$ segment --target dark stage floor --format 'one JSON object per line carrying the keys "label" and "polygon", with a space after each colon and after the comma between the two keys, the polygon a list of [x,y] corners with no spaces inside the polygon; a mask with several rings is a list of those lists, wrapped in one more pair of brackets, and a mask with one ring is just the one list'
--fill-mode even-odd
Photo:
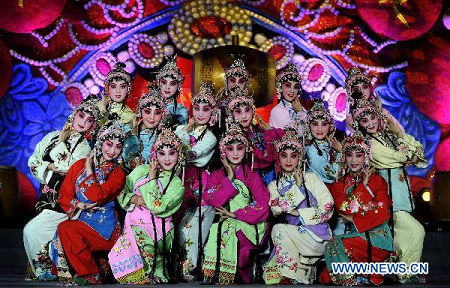
{"label": "dark stage floor", "polygon": [[[0,229],[0,287],[61,287],[65,284],[58,282],[28,282],[24,280],[25,268],[25,255],[22,244],[22,230],[18,229],[5,229]],[[418,285],[402,285],[401,287],[450,287],[450,232],[427,232],[424,245],[424,262],[429,262],[430,273],[427,277],[427,283]],[[182,283],[169,286],[186,287],[190,287],[201,286],[198,281],[193,283]],[[121,285],[104,285],[101,287],[118,287]],[[308,287],[328,287],[320,285],[312,285]],[[383,287],[388,286],[395,286],[400,287],[399,285],[383,285]],[[144,285],[134,286],[135,287],[149,287]],[[263,285],[250,285],[262,287]]]}

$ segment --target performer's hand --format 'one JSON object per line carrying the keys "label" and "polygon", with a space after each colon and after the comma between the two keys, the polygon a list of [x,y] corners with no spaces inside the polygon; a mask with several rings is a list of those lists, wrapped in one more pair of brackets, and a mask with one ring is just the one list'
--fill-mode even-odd
{"label": "performer's hand", "polygon": [[373,167],[372,166],[369,170],[364,172],[363,180],[363,184],[366,185],[367,185],[371,175],[375,172],[375,168]]}
{"label": "performer's hand", "polygon": [[233,169],[229,163],[226,157],[226,156],[222,157],[221,156],[221,161],[223,165],[227,172],[228,176],[228,177],[231,183],[234,179],[234,173]]}
{"label": "performer's hand", "polygon": [[402,137],[403,135],[403,133],[391,117],[394,117],[392,116],[387,118],[388,125],[388,129],[398,137]]}
{"label": "performer's hand", "polygon": [[90,210],[96,208],[97,202],[90,204],[82,202],[77,202],[76,207],[79,209],[84,211],[85,210]]}
{"label": "performer's hand", "polygon": [[293,210],[288,214],[290,214],[297,217],[299,216],[299,214],[298,210],[295,209]]}
{"label": "performer's hand", "polygon": [[303,178],[302,171],[298,166],[296,169],[295,167],[294,174],[294,178],[297,184],[298,185],[302,185],[303,181]]}
{"label": "performer's hand", "polygon": [[193,118],[191,118],[188,123],[185,127],[184,129],[189,133],[190,132],[193,130],[195,122]]}
{"label": "performer's hand", "polygon": [[47,171],[48,170],[52,171],[57,172],[58,170],[54,163],[49,163],[47,167]]}
{"label": "performer's hand", "polygon": [[222,207],[215,207],[216,212],[215,213],[215,214],[220,215],[221,219],[233,218],[234,219],[238,217],[233,213],[229,212],[229,211]]}
{"label": "performer's hand", "polygon": [[134,195],[133,195],[130,201],[130,202],[134,204],[140,208],[146,208],[147,210],[147,207],[144,201],[142,196]]}
{"label": "performer's hand", "polygon": [[342,145],[340,141],[339,141],[334,137],[329,137],[327,136],[326,138],[329,143],[333,149],[340,153],[342,153]]}
{"label": "performer's hand", "polygon": [[303,107],[302,107],[299,97],[297,97],[293,100],[292,105],[292,106],[295,112],[297,112],[301,111]]}
{"label": "performer's hand", "polygon": [[153,179],[156,178],[157,170],[157,164],[158,164],[156,159],[152,158],[151,157],[149,164],[149,173],[148,175],[149,179]]}
{"label": "performer's hand", "polygon": [[380,98],[379,98],[377,94],[373,94],[376,95],[374,102],[375,107],[377,107],[381,112],[382,107],[382,103]]}
{"label": "performer's hand", "polygon": [[101,106],[103,107],[100,107],[101,110],[106,111],[108,105],[110,101],[109,97],[105,94],[107,93],[102,93]]}
{"label": "performer's hand", "polygon": [[264,130],[266,131],[272,129],[272,127],[262,120],[262,117],[258,114],[255,115],[255,116],[258,122],[260,127]]}
{"label": "performer's hand", "polygon": [[419,162],[420,159],[419,159],[417,155],[414,155],[411,159],[405,162],[404,163],[405,166],[413,165]]}

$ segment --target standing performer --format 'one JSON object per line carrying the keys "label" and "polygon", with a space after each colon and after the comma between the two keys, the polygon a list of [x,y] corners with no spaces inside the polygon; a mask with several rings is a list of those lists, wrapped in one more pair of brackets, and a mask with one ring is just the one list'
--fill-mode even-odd
{"label": "standing performer", "polygon": [[182,202],[184,189],[182,181],[177,175],[177,171],[183,164],[182,144],[178,137],[169,129],[164,128],[157,138],[152,148],[152,156],[149,164],[140,165],[127,176],[125,188],[118,198],[120,204],[127,212],[123,233],[116,242],[108,255],[113,274],[120,284],[152,284],[168,282],[168,267],[174,233],[174,228],[170,217],[178,210]]}
{"label": "standing performer", "polygon": [[206,169],[209,162],[213,155],[217,140],[210,128],[215,124],[217,112],[217,107],[215,99],[213,84],[206,83],[202,83],[199,91],[192,99],[192,117],[188,125],[179,125],[175,132],[180,138],[183,143],[187,144],[190,148],[188,154],[185,181],[185,187],[184,200],[180,210],[176,213],[183,217],[179,226],[179,242],[185,253],[185,258],[182,262],[183,272],[184,279],[190,281],[194,279],[193,273],[195,268],[201,269],[202,261],[203,247],[206,241],[214,216],[214,210],[211,206],[207,206],[201,202],[203,188],[206,184],[202,179],[202,172]]}
{"label": "standing performer", "polygon": [[276,128],[295,127],[299,137],[303,136],[303,126],[305,122],[307,112],[301,104],[300,99],[302,91],[301,88],[301,75],[294,63],[289,63],[283,71],[277,76],[276,88],[278,100],[278,104],[271,110],[269,121],[270,126]]}
{"label": "standing performer", "polygon": [[245,160],[247,152],[252,152],[246,136],[242,132],[239,125],[232,123],[220,143],[221,160],[223,164],[223,168],[215,171],[209,176],[203,197],[206,204],[215,208],[220,219],[211,226],[208,240],[205,247],[204,274],[204,283],[232,284],[236,280],[245,283],[250,283],[254,259],[253,251],[263,242],[266,234],[267,225],[266,220],[269,214],[269,192],[258,174],[250,169]]}
{"label": "standing performer", "polygon": [[325,107],[323,101],[319,100],[315,100],[312,108],[308,111],[307,116],[305,131],[307,170],[315,173],[324,183],[329,184],[334,183],[338,178],[341,167],[341,161],[342,145],[334,136],[335,128],[331,114]]}
{"label": "standing performer", "polygon": [[162,96],[167,105],[167,110],[168,112],[164,121],[166,124],[166,126],[175,127],[179,125],[183,125],[188,123],[189,117],[188,109],[180,103],[177,103],[177,99],[180,94],[184,80],[184,78],[181,71],[177,65],[176,61],[177,57],[176,55],[173,57],[166,57],[167,62],[158,72],[156,78],[158,86],[159,85]]}
{"label": "standing performer", "polygon": [[105,82],[105,89],[106,95],[103,95],[102,103],[103,109],[106,109],[107,115],[105,121],[108,120],[109,116],[116,113],[119,117],[118,122],[126,126],[127,131],[131,130],[131,125],[132,127],[134,117],[134,113],[131,108],[126,105],[126,100],[129,95],[131,91],[132,79],[130,74],[124,70],[126,64],[118,62],[112,70],[107,74]]}
{"label": "standing performer", "polygon": [[[258,114],[256,114],[256,109],[253,98],[247,95],[239,93],[237,90],[236,94],[231,97],[227,107],[228,119],[233,119],[237,121],[241,124],[246,135],[253,149],[253,156],[254,158],[251,164],[254,169],[258,171],[266,185],[275,179],[275,171],[273,167],[276,159],[276,153],[273,142],[280,139],[283,135],[283,130],[272,128],[264,122]],[[257,126],[251,122],[258,122]]]}
{"label": "standing performer", "polygon": [[272,239],[275,247],[265,268],[265,284],[312,284],[316,276],[316,264],[323,254],[326,243],[331,237],[331,231],[327,222],[333,213],[333,199],[327,188],[318,176],[312,172],[303,173],[302,168],[303,149],[297,135],[297,129],[293,130],[287,130],[283,138],[276,143],[278,157],[277,166],[281,170],[274,181],[269,184],[268,188],[270,192],[270,206],[274,215],[283,218],[288,224],[276,224],[272,230]]}
{"label": "standing performer", "polygon": [[102,251],[108,251],[112,248],[120,233],[120,227],[115,209],[115,199],[125,185],[125,174],[116,161],[122,151],[123,142],[126,137],[126,131],[122,124],[115,122],[108,122],[100,129],[95,147],[88,158],[82,159],[77,162],[70,168],[61,188],[58,202],[70,219],[58,224],[57,239],[53,245],[54,250],[52,258],[58,268],[65,254],[69,263],[76,273],[74,280],[77,285],[98,284],[102,282],[96,262],[94,261],[93,252]]}
{"label": "standing performer", "polygon": [[53,280],[57,278],[50,273],[52,264],[48,251],[48,243],[53,239],[59,223],[68,219],[58,203],[59,190],[67,172],[72,164],[88,155],[91,150],[87,138],[92,138],[95,133],[96,126],[95,122],[101,117],[96,96],[92,95],[78,105],[69,117],[62,131],[55,131],[48,134],[37,144],[35,150],[28,160],[28,164],[34,177],[41,183],[39,197],[36,207],[38,215],[25,225],[23,233],[23,240],[30,270],[27,274],[26,279]]}
{"label": "standing performer", "polygon": [[151,149],[155,141],[166,113],[166,105],[157,86],[152,83],[149,87],[149,92],[141,97],[138,103],[138,109],[132,131],[132,135],[125,140],[122,156],[125,168],[130,172],[136,167],[142,164],[148,164],[151,152]]}
{"label": "standing performer", "polygon": [[[388,182],[389,194],[393,202],[392,218],[390,223],[393,229],[396,251],[400,262],[404,262],[409,265],[414,262],[420,262],[422,251],[425,232],[423,227],[412,215],[414,208],[413,198],[411,194],[408,178],[405,167],[408,165],[414,165],[420,168],[427,168],[427,163],[424,157],[423,146],[410,135],[405,133],[398,126],[391,118],[384,118],[383,114],[374,105],[369,102],[364,100],[359,100],[353,112],[353,116],[355,128],[365,132],[372,139],[373,147],[371,165],[378,169],[378,173]],[[419,280],[418,275],[407,274],[399,275],[399,281],[403,283],[408,282],[415,282]]]}
{"label": "standing performer", "polygon": [[369,163],[371,152],[371,142],[359,133],[347,138],[344,143],[345,163],[348,170],[342,178],[331,186],[331,190],[337,211],[346,221],[350,222],[351,228],[349,233],[333,237],[326,246],[325,251],[326,269],[321,273],[320,280],[322,284],[328,284],[332,282],[337,285],[380,285],[383,281],[383,275],[374,274],[370,275],[344,274],[332,274],[332,263],[365,262],[384,262],[393,250],[393,243],[392,234],[388,224],[390,216],[389,209],[391,202],[387,193],[387,183],[381,176],[372,173],[373,169],[369,169]]}
{"label": "standing performer", "polygon": [[[375,96],[373,89],[374,88],[371,84],[371,81],[368,75],[364,74],[360,69],[356,67],[352,67],[348,73],[346,80],[346,88],[347,94],[351,97],[350,101],[351,105],[350,112],[353,110],[355,105],[358,100],[363,99],[368,101],[375,105],[387,119],[391,122],[395,124],[400,131],[405,132],[403,127],[389,112],[389,111],[382,107],[381,99]],[[347,115],[346,122],[346,127],[350,132],[354,132],[353,119],[351,113]]]}

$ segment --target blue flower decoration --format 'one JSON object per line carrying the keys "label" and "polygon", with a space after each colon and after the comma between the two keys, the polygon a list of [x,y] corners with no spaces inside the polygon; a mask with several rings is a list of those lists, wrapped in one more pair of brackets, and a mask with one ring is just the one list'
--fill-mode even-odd
{"label": "blue flower decoration", "polygon": [[424,169],[420,169],[415,167],[411,167],[407,168],[409,175],[425,177],[427,173],[434,165],[434,154],[440,138],[441,131],[438,123],[421,113],[412,102],[409,96],[405,85],[406,79],[405,74],[400,72],[394,71],[389,74],[387,84],[380,85],[375,88],[375,91],[380,97],[384,107],[402,124],[406,132],[411,135],[424,146],[424,153],[428,163],[428,167]]}
{"label": "blue flower decoration", "polygon": [[13,78],[9,89],[7,93],[0,101],[0,156],[1,154],[0,165],[14,166],[18,170],[27,176],[38,191],[39,183],[33,177],[28,167],[27,163],[37,143],[49,132],[62,129],[65,122],[71,111],[64,94],[60,92],[52,93],[47,92],[48,85],[45,79],[32,76],[30,65],[24,64],[19,64],[13,67]]}

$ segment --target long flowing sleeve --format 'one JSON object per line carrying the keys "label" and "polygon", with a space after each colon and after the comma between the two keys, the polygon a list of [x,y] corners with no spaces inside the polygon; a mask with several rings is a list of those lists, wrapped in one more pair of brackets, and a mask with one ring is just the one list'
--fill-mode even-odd
{"label": "long flowing sleeve", "polygon": [[276,183],[277,181],[276,180],[269,183],[268,188],[270,195],[270,200],[269,204],[272,212],[274,216],[277,216],[283,213],[284,212],[280,206],[278,205],[280,201],[280,197]]}
{"label": "long flowing sleeve", "polygon": [[150,180],[151,181],[140,189],[144,201],[150,212],[156,216],[163,218],[168,217],[174,214],[180,207],[182,203],[183,198],[184,188],[183,184],[181,180],[177,175],[172,180],[170,184],[168,182],[169,177],[165,177],[161,183],[164,188],[168,183],[169,186],[166,190],[165,194],[161,195],[159,190],[158,183],[156,179]]}
{"label": "long flowing sleeve", "polygon": [[389,208],[392,204],[391,200],[388,195],[386,182],[380,175],[372,174],[367,185],[359,184],[353,193],[365,195],[373,195],[373,199],[369,198],[364,201],[367,208],[363,208],[352,215],[353,222],[360,233],[370,230],[375,227],[380,225],[390,218]]}
{"label": "long flowing sleeve", "polygon": [[107,177],[106,181],[101,184],[98,182],[94,174],[94,173],[84,179],[80,185],[86,185],[88,188],[84,193],[86,197],[90,200],[95,203],[96,202],[100,206],[115,199],[120,193],[124,188],[126,176],[123,170],[118,166],[111,171]]}
{"label": "long flowing sleeve", "polygon": [[60,206],[66,213],[71,219],[74,214],[76,209],[75,208],[78,201],[75,196],[76,182],[76,178],[79,173],[84,167],[85,159],[81,159],[72,165],[67,174],[62,184],[60,189],[58,198],[58,202]]}
{"label": "long flowing sleeve", "polygon": [[247,175],[249,193],[251,193],[253,197],[253,202],[249,203],[246,207],[236,210],[234,213],[239,220],[246,222],[250,224],[257,224],[267,219],[269,215],[269,206],[270,194],[267,188],[262,180],[259,175],[255,172],[249,172],[249,175]]}
{"label": "long flowing sleeve", "polygon": [[215,207],[220,207],[228,202],[239,193],[235,187],[221,169],[215,171],[206,177],[207,183],[204,190],[203,197],[204,202],[208,205]]}
{"label": "long flowing sleeve", "polygon": [[372,144],[372,156],[371,163],[373,167],[382,169],[387,168],[397,168],[403,166],[403,163],[408,160],[408,156],[406,151],[401,151],[394,149],[388,147],[373,139]]}
{"label": "long flowing sleeve", "polygon": [[[50,154],[54,160],[55,165],[58,170],[63,172],[67,172],[72,165],[77,161],[81,159],[85,158],[90,154],[91,148],[88,143],[86,139],[83,139],[79,145],[75,149],[71,154],[64,143],[60,143],[54,148]],[[59,161],[57,156],[53,156],[53,153],[61,153],[59,152],[67,153],[67,159],[63,161]],[[79,138],[75,138],[77,139],[71,140],[71,145],[76,145],[76,143]],[[84,137],[82,134],[78,137]],[[61,151],[59,151],[60,149],[61,147]]]}
{"label": "long flowing sleeve", "polygon": [[[32,173],[34,178],[42,184],[47,184],[53,175],[53,171],[47,169],[47,166],[51,163],[43,160],[44,154],[47,147],[49,146],[53,139],[59,135],[59,131],[54,131],[49,133],[37,144],[33,153],[28,160],[28,165]],[[31,167],[35,167],[34,169]]]}
{"label": "long flowing sleeve", "polygon": [[196,145],[191,148],[192,154],[195,156],[191,159],[188,159],[188,163],[190,163],[198,167],[203,167],[208,163],[212,156],[214,152],[215,147],[217,143],[217,139],[211,131],[207,131],[204,136]]}
{"label": "long flowing sleeve", "polygon": [[274,146],[274,142],[282,138],[285,132],[281,129],[275,128],[268,130],[264,131],[264,148],[265,149],[261,150],[256,147],[253,148],[254,158],[254,169],[263,169],[273,165],[275,163],[276,155],[276,151]]}
{"label": "long flowing sleeve", "polygon": [[332,196],[335,204],[336,210],[338,210],[338,213],[346,215],[351,215],[351,211],[347,209],[342,209],[343,205],[343,203],[347,201],[347,198],[344,185],[344,179],[342,178],[336,182],[331,185],[330,190]]}
{"label": "long flowing sleeve", "polygon": [[129,202],[134,194],[134,186],[138,180],[144,177],[148,174],[149,170],[149,164],[143,164],[145,165],[140,165],[133,170],[126,178],[125,185],[123,189],[117,197],[118,203],[124,210],[128,211],[132,211],[136,205]]}
{"label": "long flowing sleeve", "polygon": [[426,168],[428,165],[424,155],[423,146],[420,142],[416,141],[414,137],[408,134],[404,134],[404,136],[397,139],[397,144],[399,147],[403,147],[407,152],[407,156],[410,160],[413,156],[417,156],[419,158],[419,162],[414,165],[418,167],[419,168]]}
{"label": "long flowing sleeve", "polygon": [[333,198],[329,191],[327,187],[316,174],[312,173],[306,173],[305,178],[305,185],[308,190],[313,194],[317,201],[317,205],[310,207],[297,209],[303,224],[306,225],[316,225],[321,223],[326,222],[330,219],[333,213],[333,205],[334,203]]}

